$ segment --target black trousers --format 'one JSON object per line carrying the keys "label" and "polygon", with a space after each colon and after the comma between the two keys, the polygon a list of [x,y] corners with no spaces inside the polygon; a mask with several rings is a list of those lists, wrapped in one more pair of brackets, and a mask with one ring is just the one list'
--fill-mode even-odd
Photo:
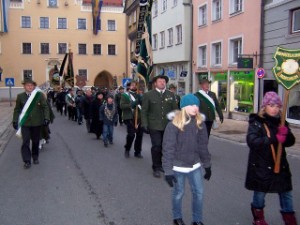
{"label": "black trousers", "polygon": [[205,125],[206,124],[208,139],[210,137],[210,133],[212,128],[213,122],[214,121],[205,121]]}
{"label": "black trousers", "polygon": [[119,121],[120,126],[121,125],[123,124],[122,114],[122,110],[119,106],[117,109],[118,113]]}
{"label": "black trousers", "polygon": [[[41,126],[30,127],[22,126],[21,129],[22,136],[23,142],[21,148],[21,152],[23,161],[26,162],[31,162],[31,156],[34,160],[38,159],[39,155],[39,148],[40,132]],[[32,143],[32,149],[30,149],[30,139]]]}
{"label": "black trousers", "polygon": [[133,118],[129,120],[125,120],[124,122],[127,127],[127,131],[126,142],[125,147],[124,145],[126,151],[130,151],[133,142],[134,140],[134,148],[135,154],[137,154],[141,153],[142,149],[143,131],[141,127],[139,125],[137,129],[135,129]]}
{"label": "black trousers", "polygon": [[158,170],[162,169],[162,146],[164,131],[149,129],[152,146],[151,148],[152,162],[152,169],[154,170]]}

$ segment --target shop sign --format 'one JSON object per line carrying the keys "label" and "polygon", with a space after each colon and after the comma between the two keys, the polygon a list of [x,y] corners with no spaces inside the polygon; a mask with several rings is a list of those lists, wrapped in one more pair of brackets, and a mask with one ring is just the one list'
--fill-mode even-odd
{"label": "shop sign", "polygon": [[257,77],[259,78],[263,78],[265,74],[265,72],[263,68],[258,68],[256,72]]}
{"label": "shop sign", "polygon": [[233,76],[235,81],[243,80],[244,81],[253,81],[254,75],[254,71],[232,71],[231,70],[230,75]]}
{"label": "shop sign", "polygon": [[277,82],[281,84],[288,90],[292,88],[299,83],[300,83],[300,66],[299,68],[300,60],[300,49],[291,50],[278,47],[274,55],[275,63],[276,63],[272,70]]}
{"label": "shop sign", "polygon": [[240,59],[239,57],[237,61],[238,63],[237,68],[252,69],[253,67],[253,58],[244,58],[240,57]]}
{"label": "shop sign", "polygon": [[226,81],[227,79],[227,72],[215,72],[217,73],[212,73],[212,76],[214,76],[214,80],[219,81]]}

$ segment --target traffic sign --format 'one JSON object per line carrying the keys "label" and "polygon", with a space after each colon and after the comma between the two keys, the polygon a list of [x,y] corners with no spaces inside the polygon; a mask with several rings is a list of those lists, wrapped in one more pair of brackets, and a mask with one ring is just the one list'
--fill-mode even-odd
{"label": "traffic sign", "polygon": [[265,74],[265,72],[263,68],[258,68],[256,74],[258,78],[263,78]]}
{"label": "traffic sign", "polygon": [[122,86],[126,88],[128,82],[129,82],[133,79],[129,78],[124,78],[122,81]]}
{"label": "traffic sign", "polygon": [[15,83],[14,78],[5,78],[5,85],[8,86],[15,86]]}

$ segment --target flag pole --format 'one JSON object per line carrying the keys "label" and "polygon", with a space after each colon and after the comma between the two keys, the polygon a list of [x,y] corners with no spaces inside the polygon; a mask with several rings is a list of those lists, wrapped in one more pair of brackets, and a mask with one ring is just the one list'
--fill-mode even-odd
{"label": "flag pole", "polygon": [[[285,121],[287,109],[287,107],[289,96],[290,90],[285,90],[284,95],[283,108],[282,112],[280,125],[281,127],[285,125]],[[278,145],[277,153],[276,158],[274,169],[274,173],[279,173],[280,169],[281,160],[282,152],[282,143],[279,142]]]}

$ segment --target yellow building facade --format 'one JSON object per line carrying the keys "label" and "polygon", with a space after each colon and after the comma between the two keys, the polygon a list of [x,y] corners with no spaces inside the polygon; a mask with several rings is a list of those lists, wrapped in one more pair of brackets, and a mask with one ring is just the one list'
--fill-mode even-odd
{"label": "yellow building facade", "polygon": [[[17,1],[10,1],[8,13],[8,32],[0,34],[0,65],[2,69],[2,82],[0,82],[0,89],[5,87],[5,78],[14,78],[15,83],[15,87],[22,87],[22,79],[31,78],[43,87],[51,87],[51,81],[56,65],[59,71],[66,52],[71,51],[73,54],[73,60],[74,74],[86,79],[86,86],[92,86],[112,88],[122,84],[122,79],[127,77],[128,66],[126,24],[126,16],[123,12],[123,5],[104,3],[101,8],[100,15],[101,21],[97,27],[97,34],[93,34],[93,20],[92,5],[88,2],[73,0],[23,0]],[[73,79],[76,87],[76,78]]]}

